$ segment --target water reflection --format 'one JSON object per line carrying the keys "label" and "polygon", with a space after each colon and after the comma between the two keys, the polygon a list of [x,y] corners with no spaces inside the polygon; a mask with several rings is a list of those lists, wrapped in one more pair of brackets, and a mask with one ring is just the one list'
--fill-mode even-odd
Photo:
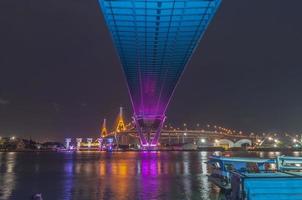
{"label": "water reflection", "polygon": [[[112,153],[100,152],[80,152],[78,153],[0,153],[0,199],[28,199],[33,192],[42,192],[44,199],[83,200],[83,199],[96,200],[132,200],[139,199],[143,200],[164,199],[182,200],[187,199],[215,200],[223,198],[218,188],[210,183],[207,178],[208,170],[207,161],[212,152],[119,152]],[[279,152],[226,152],[231,156],[268,157],[275,157],[283,154]],[[290,155],[297,156],[301,156],[301,152],[294,152]]]}
{"label": "water reflection", "polygon": [[161,163],[159,159],[160,153],[154,152],[142,152],[140,155],[140,160],[137,161],[140,169],[138,180],[139,186],[138,190],[141,191],[139,198],[145,200],[151,199],[155,199],[158,197],[160,188],[162,183],[160,179],[156,179],[161,176]]}
{"label": "water reflection", "polygon": [[65,162],[64,167],[64,175],[63,192],[63,199],[66,200],[71,200],[72,198],[73,180],[74,176],[74,163],[72,159],[69,159]]}
{"label": "water reflection", "polygon": [[15,152],[11,152],[9,153],[1,153],[0,156],[0,173],[1,171],[0,180],[0,199],[8,199],[10,198],[15,187],[15,182],[16,178],[15,174],[16,154]]}
{"label": "water reflection", "polygon": [[207,157],[208,157],[207,152],[202,152],[200,153],[201,157],[200,161],[201,169],[201,177],[202,175],[201,182],[201,188],[200,186],[201,198],[204,199],[210,199],[210,195],[209,197],[211,187],[210,186],[209,182],[206,176],[207,176],[208,172],[208,167],[206,161],[208,160]]}

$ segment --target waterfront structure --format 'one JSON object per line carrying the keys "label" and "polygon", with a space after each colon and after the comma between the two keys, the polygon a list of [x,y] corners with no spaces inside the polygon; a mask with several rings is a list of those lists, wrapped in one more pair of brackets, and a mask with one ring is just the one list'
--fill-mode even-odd
{"label": "waterfront structure", "polygon": [[93,141],[93,138],[87,138],[87,145],[88,149],[91,148],[91,145]]}
{"label": "waterfront structure", "polygon": [[134,119],[140,140],[142,146],[157,146],[161,129],[166,118],[165,114],[176,85],[184,69],[221,2],[221,0],[113,0],[99,0],[105,19],[110,31],[121,62],[127,82],[132,104],[134,111]]}
{"label": "waterfront structure", "polygon": [[66,138],[65,141],[66,145],[66,149],[69,150],[70,148],[71,138]]}
{"label": "waterfront structure", "polygon": [[79,150],[82,142],[82,138],[76,138],[76,141],[77,145],[76,145],[78,150]]}
{"label": "waterfront structure", "polygon": [[20,138],[17,138],[13,136],[14,137],[1,137],[0,140],[0,151],[3,150],[23,150],[27,147],[25,146],[31,146],[32,149],[33,147],[30,142],[32,141],[27,141]]}
{"label": "waterfront structure", "polygon": [[99,139],[98,137],[99,149],[100,150],[102,150],[102,146],[103,138],[101,136]]}

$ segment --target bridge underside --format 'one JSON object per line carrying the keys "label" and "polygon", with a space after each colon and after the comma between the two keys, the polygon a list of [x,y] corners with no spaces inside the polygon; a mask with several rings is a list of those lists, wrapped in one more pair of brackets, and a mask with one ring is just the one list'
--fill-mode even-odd
{"label": "bridge underside", "polygon": [[164,121],[166,110],[178,81],[207,27],[214,15],[221,1],[222,0],[118,0],[99,0],[105,19],[109,28],[125,74],[134,112],[134,117],[142,146],[156,146],[160,135],[160,131]]}

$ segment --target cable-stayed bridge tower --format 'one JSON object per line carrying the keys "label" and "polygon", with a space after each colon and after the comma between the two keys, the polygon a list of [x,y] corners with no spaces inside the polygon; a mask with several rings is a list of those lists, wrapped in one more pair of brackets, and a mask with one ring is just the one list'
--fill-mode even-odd
{"label": "cable-stayed bridge tower", "polygon": [[106,122],[106,120],[104,117],[103,123],[101,129],[101,137],[103,138],[107,136],[108,134]]}
{"label": "cable-stayed bridge tower", "polygon": [[118,114],[117,122],[117,126],[115,131],[118,133],[126,130],[126,128],[123,116],[123,107],[120,107],[119,116]]}

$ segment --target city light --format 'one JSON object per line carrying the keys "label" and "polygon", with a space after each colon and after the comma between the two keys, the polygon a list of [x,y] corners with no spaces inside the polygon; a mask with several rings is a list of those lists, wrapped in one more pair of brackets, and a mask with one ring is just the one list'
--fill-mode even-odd
{"label": "city light", "polygon": [[[233,137],[234,138],[230,140],[238,141],[242,139],[246,140],[250,140],[252,144],[254,140],[254,147],[256,148],[263,145],[264,148],[269,147],[279,147],[284,141],[284,145],[288,145],[288,140],[283,140],[283,137],[291,137],[290,140],[291,146],[297,148],[301,146],[300,140],[291,136],[286,133],[279,133],[279,138],[272,136],[278,134],[269,133],[265,136],[262,137],[262,133],[249,132],[237,131],[225,128],[218,125],[211,125],[212,130],[206,129],[197,129],[177,128],[173,128],[171,124],[169,123],[162,127],[171,127],[171,129],[164,129],[164,134],[169,136],[169,145],[173,142],[173,138],[177,137],[178,144],[182,138],[182,143],[192,143],[196,144],[198,143],[203,145],[207,144],[216,146],[220,144],[225,144],[219,139],[215,139],[212,137],[220,137],[222,136],[207,135],[215,133],[223,134],[222,137],[225,135]],[[100,150],[105,149],[109,147],[108,143],[114,147],[118,145],[124,145],[125,141],[125,137],[122,135],[129,135],[129,131],[132,131],[135,126],[135,122],[131,123],[128,123],[125,131],[121,131],[118,135],[115,127],[113,130],[109,130],[105,135],[101,133],[101,137],[95,140],[98,142],[93,142],[92,138],[87,138],[87,142],[82,142],[82,138],[76,138],[74,146],[75,150],[85,149],[92,149],[96,147]],[[142,146],[147,148],[152,147],[164,145],[159,140],[157,144],[153,144],[148,142]],[[69,151],[72,145],[71,138],[65,138],[65,147]],[[125,122],[120,111],[119,117],[120,121]],[[193,134],[200,134],[197,141]],[[15,140],[15,136],[7,138],[10,140]],[[106,126],[104,118],[104,122],[101,130]],[[265,143],[266,140],[270,141],[270,145]],[[194,125],[202,127],[198,122]],[[126,142],[130,150],[130,146],[126,138]],[[236,146],[242,145],[240,141]],[[246,138],[242,138],[242,134],[246,136]],[[187,126],[187,123],[180,124]],[[212,129],[216,126],[216,130]],[[133,136],[131,132],[130,136]],[[225,137],[220,139],[226,139]],[[232,135],[229,133],[233,133]],[[236,137],[240,137],[236,139]],[[124,138],[117,138],[122,137]],[[115,142],[114,137],[116,140]],[[115,148],[118,149],[119,147]]]}
{"label": "city light", "polygon": [[14,140],[15,140],[15,136],[13,136],[9,139]]}

